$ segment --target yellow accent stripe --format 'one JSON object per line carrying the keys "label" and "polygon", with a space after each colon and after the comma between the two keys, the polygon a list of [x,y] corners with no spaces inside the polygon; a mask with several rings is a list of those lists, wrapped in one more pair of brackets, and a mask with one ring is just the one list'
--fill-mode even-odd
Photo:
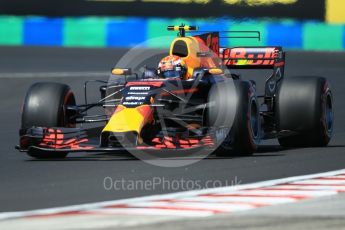
{"label": "yellow accent stripe", "polygon": [[327,22],[332,23],[345,23],[345,1],[343,0],[326,0],[326,18]]}

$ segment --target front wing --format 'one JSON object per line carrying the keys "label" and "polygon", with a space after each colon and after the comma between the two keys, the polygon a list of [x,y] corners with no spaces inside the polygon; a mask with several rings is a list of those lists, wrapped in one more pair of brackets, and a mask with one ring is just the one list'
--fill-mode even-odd
{"label": "front wing", "polygon": [[195,150],[214,147],[214,139],[209,135],[199,137],[187,138],[179,138],[175,136],[162,136],[153,138],[151,145],[124,146],[110,147],[104,147],[100,146],[100,133],[99,129],[64,128],[58,127],[52,127],[48,128],[42,127],[33,127],[28,129],[22,129],[20,132],[20,144],[16,148],[23,153],[32,150],[38,150],[48,152],[107,152],[107,153],[139,151],[158,151],[162,150],[166,151],[173,150],[179,150],[183,151],[188,150]]}

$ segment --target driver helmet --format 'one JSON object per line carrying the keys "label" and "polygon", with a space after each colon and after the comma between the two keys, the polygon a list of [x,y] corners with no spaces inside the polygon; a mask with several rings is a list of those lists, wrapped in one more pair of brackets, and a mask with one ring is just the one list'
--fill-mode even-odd
{"label": "driver helmet", "polygon": [[186,79],[187,67],[185,63],[181,58],[181,57],[174,55],[170,55],[165,57],[159,62],[158,69],[158,75],[162,78],[166,78],[164,79],[171,78],[177,78]]}

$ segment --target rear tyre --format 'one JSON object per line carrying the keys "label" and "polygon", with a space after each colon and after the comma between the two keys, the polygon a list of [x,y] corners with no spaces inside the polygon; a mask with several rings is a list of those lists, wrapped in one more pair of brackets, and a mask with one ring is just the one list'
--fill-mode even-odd
{"label": "rear tyre", "polygon": [[255,90],[251,82],[240,81],[236,86],[236,95],[237,101],[235,107],[229,108],[231,109],[235,108],[236,113],[234,121],[230,132],[224,142],[217,148],[216,153],[217,156],[245,155],[251,155],[256,151],[261,139],[261,126],[258,102]]}
{"label": "rear tyre", "polygon": [[333,111],[333,98],[329,83],[324,77],[295,77],[284,79],[284,80],[279,91],[277,101],[277,110],[279,128],[281,131],[285,130],[292,131],[292,135],[278,138],[278,140],[281,146],[290,148],[297,147],[322,147],[327,146],[332,137],[334,116]]}
{"label": "rear tyre", "polygon": [[[39,127],[75,127],[76,123],[75,119],[71,119],[72,114],[69,114],[68,110],[66,110],[66,106],[76,106],[75,98],[71,90],[67,85],[58,83],[48,82],[40,82],[42,83],[37,83],[31,86],[26,95],[23,107],[21,124],[21,128],[24,129],[30,128],[34,126]],[[37,150],[30,150],[26,153],[32,157],[40,159],[62,158],[66,157],[68,153],[49,152],[49,153]]]}

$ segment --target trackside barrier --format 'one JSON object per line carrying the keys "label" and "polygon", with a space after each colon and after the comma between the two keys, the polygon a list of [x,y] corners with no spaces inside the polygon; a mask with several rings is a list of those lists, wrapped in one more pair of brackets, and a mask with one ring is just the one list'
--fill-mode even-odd
{"label": "trackside barrier", "polygon": [[129,47],[146,41],[145,46],[149,48],[166,48],[170,44],[171,40],[165,38],[157,42],[157,40],[151,42],[150,39],[163,36],[175,37],[175,34],[170,32],[166,29],[168,25],[174,25],[183,23],[197,25],[202,30],[257,30],[261,32],[262,38],[260,42],[254,39],[233,39],[228,41],[222,46],[249,46],[253,45],[272,46],[283,46],[288,49],[341,51],[345,49],[345,24],[330,24],[318,21],[306,21],[302,22],[291,20],[281,20],[277,21],[263,20],[253,20],[239,21],[228,19],[174,19],[152,18],[128,17],[90,17],[72,18],[68,17],[60,18],[37,17],[31,16],[0,16],[0,45],[39,46],[87,47]]}

